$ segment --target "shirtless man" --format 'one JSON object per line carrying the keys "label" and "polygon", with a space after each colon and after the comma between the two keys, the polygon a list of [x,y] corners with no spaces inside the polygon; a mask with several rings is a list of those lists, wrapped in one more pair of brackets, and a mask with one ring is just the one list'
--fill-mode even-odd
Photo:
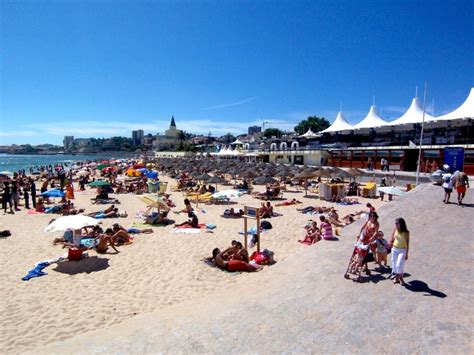
{"label": "shirtless man", "polygon": [[112,242],[117,245],[121,245],[130,243],[130,236],[126,231],[122,230],[117,230],[115,233],[112,228],[108,228],[105,233],[106,235],[110,237]]}
{"label": "shirtless man", "polygon": [[[97,215],[104,214],[104,215],[108,213],[113,212],[115,208],[115,204],[114,206],[113,204],[107,208],[106,209],[94,212],[88,213],[87,216],[91,217],[95,217]],[[118,209],[117,210],[118,212]]]}
{"label": "shirtless man", "polygon": [[106,233],[101,235],[95,239],[95,243],[93,249],[98,253],[102,254],[106,253],[107,250],[109,245],[113,248],[116,253],[120,252],[116,249],[115,244],[112,237],[106,232]]}

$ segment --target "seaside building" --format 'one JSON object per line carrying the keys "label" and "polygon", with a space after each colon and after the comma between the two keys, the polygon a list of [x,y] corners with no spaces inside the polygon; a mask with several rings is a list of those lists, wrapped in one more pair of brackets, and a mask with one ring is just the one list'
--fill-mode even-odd
{"label": "seaside building", "polygon": [[70,151],[72,149],[74,141],[74,136],[65,136],[63,140],[63,145],[64,151]]}
{"label": "seaside building", "polygon": [[178,146],[182,139],[183,132],[177,129],[176,123],[173,115],[170,124],[169,129],[167,129],[163,135],[157,135],[155,140],[153,144],[156,150],[174,150]]}
{"label": "seaside building", "polygon": [[133,146],[137,146],[143,144],[144,136],[144,131],[142,130],[135,130],[133,131],[132,132],[132,144]]}
{"label": "seaside building", "polygon": [[[329,165],[337,167],[368,168],[369,162],[379,170],[382,158],[388,161],[389,170],[416,171],[418,164],[418,156],[421,144],[421,166],[428,170],[433,170],[446,163],[455,169],[463,170],[470,175],[474,175],[474,88],[472,88],[465,102],[452,112],[436,117],[423,112],[419,99],[415,96],[405,114],[392,121],[384,120],[378,113],[375,105],[371,106],[367,115],[356,124],[352,125],[345,119],[343,112],[339,112],[331,126],[320,132],[309,131],[302,135],[289,135],[278,138],[260,140],[258,150],[246,142],[240,151],[235,149],[229,145],[221,148],[215,155],[227,158],[234,158],[302,165]],[[423,125],[423,137],[420,136]]]}
{"label": "seaside building", "polygon": [[256,134],[257,133],[261,133],[262,131],[262,127],[260,126],[251,126],[249,127],[248,128],[248,135]]}

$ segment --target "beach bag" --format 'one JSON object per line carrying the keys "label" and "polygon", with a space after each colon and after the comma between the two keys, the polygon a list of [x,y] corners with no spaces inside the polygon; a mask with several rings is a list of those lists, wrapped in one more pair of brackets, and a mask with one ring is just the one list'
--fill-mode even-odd
{"label": "beach bag", "polygon": [[70,248],[68,251],[68,260],[71,261],[77,261],[81,260],[83,251],[79,249],[74,248]]}
{"label": "beach bag", "polygon": [[261,228],[265,230],[273,229],[272,228],[272,224],[268,221],[262,221],[260,225]]}

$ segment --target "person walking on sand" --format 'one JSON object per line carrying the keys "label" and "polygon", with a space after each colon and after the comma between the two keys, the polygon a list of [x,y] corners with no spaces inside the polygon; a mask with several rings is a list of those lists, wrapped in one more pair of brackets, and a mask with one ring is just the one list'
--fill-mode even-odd
{"label": "person walking on sand", "polygon": [[391,278],[393,278],[393,283],[395,284],[399,283],[403,286],[405,283],[403,278],[404,270],[404,266],[405,262],[408,258],[410,235],[405,222],[404,218],[399,218],[395,220],[395,228],[393,232],[390,244],[392,247],[391,259],[392,273]]}
{"label": "person walking on sand", "polygon": [[462,202],[465,196],[467,189],[469,186],[469,179],[467,175],[463,172],[458,172],[458,173],[454,179],[454,185],[455,185],[458,196],[457,197],[458,201],[458,205],[462,205]]}

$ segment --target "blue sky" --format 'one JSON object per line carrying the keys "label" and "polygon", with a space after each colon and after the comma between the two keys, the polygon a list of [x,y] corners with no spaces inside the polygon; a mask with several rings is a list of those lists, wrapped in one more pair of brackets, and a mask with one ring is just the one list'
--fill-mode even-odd
{"label": "blue sky", "polygon": [[60,144],[64,135],[87,137],[131,136],[131,130],[142,128],[147,133],[163,133],[173,114],[179,128],[191,133],[221,135],[230,131],[234,134],[244,133],[248,126],[268,121],[268,126],[289,130],[309,115],[323,116],[332,122],[341,106],[350,122],[357,122],[366,115],[374,97],[383,118],[396,119],[408,108],[418,85],[421,98],[424,82],[428,82],[429,111],[434,101],[435,116],[448,112],[463,103],[474,83],[474,5],[472,0],[446,1],[333,0],[329,1],[276,0],[270,1],[239,0],[233,1],[154,1],[70,0],[42,1],[0,0],[0,24],[0,144],[43,143]]}

